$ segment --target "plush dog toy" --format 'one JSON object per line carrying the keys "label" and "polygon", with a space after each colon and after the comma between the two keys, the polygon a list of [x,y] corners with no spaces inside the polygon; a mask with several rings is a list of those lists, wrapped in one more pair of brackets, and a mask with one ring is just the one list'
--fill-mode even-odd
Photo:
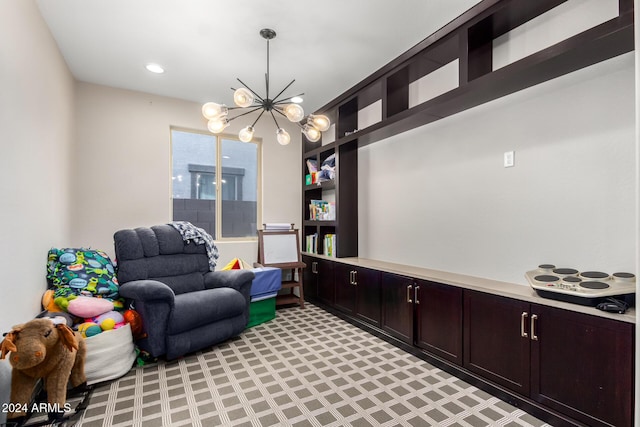
{"label": "plush dog toy", "polygon": [[57,324],[47,318],[39,318],[14,327],[5,337],[0,346],[0,359],[4,359],[7,353],[11,352],[9,359],[12,366],[11,399],[12,407],[19,410],[9,414],[7,418],[11,419],[26,416],[29,407],[31,396],[38,379],[43,378],[48,398],[48,406],[54,413],[53,418],[61,416],[66,402],[67,384],[71,383],[72,387],[77,387],[86,382],[84,367],[86,352],[84,340],[64,323]]}

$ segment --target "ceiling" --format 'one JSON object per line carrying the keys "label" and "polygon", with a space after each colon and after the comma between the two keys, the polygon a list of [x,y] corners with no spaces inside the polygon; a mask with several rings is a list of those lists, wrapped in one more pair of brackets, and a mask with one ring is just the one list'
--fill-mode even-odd
{"label": "ceiling", "polygon": [[[80,81],[144,92],[198,102],[215,101],[229,105],[233,104],[231,87],[239,88],[238,77],[260,95],[265,94],[266,42],[258,33],[263,28],[273,28],[278,36],[270,42],[270,94],[278,92],[295,77],[295,83],[282,95],[291,96],[305,92],[303,106],[307,112],[315,111],[413,46],[481,0],[327,0],[312,2],[297,0],[134,0],[35,0],[74,77]],[[145,69],[146,63],[159,63],[167,71],[162,74],[152,74]]]}

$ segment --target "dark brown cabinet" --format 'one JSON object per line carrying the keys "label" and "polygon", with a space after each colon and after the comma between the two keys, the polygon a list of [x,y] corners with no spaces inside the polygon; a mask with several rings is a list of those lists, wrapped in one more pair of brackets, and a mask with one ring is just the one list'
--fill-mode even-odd
{"label": "dark brown cabinet", "polygon": [[417,280],[415,284],[415,293],[416,339],[417,346],[433,354],[462,366],[462,324],[463,320],[462,299],[463,292],[461,288],[449,286],[424,280]]}
{"label": "dark brown cabinet", "polygon": [[545,405],[591,426],[632,426],[634,404],[633,395],[634,355],[633,338],[634,330],[631,324],[539,305],[532,304],[529,335],[531,346],[531,398]]}
{"label": "dark brown cabinet", "polygon": [[626,323],[472,291],[464,291],[464,367],[496,383],[509,388],[546,406],[591,426],[631,426],[633,417],[633,375],[634,369],[633,326]]}
{"label": "dark brown cabinet", "polygon": [[495,389],[510,390],[524,402],[552,413],[552,420],[572,425],[576,422],[591,426],[633,426],[634,404],[634,328],[633,324],[463,288],[347,264],[304,254],[305,270],[305,292],[309,297],[350,317],[359,320],[384,333],[391,342],[401,342],[421,349],[424,355],[435,356],[455,369],[465,371]]}
{"label": "dark brown cabinet", "polygon": [[[308,257],[309,261],[305,261],[308,267],[304,270],[309,270],[309,276],[304,278],[305,292],[307,299],[310,295],[312,299],[316,298],[321,302],[328,305],[333,306],[335,302],[334,262],[325,259]],[[311,293],[307,294],[307,286]]]}
{"label": "dark brown cabinet", "polygon": [[339,263],[335,265],[335,297],[335,307],[348,314],[355,315],[357,303],[356,298],[356,291],[357,293],[356,283],[353,278],[353,268],[348,265]]}
{"label": "dark brown cabinet", "polygon": [[375,326],[379,326],[381,314],[380,291],[380,283],[379,272],[374,270],[337,263],[335,266],[335,306],[346,313],[365,321]]}
{"label": "dark brown cabinet", "polygon": [[399,339],[409,344],[413,344],[414,340],[414,306],[413,302],[415,297],[415,281],[411,278],[399,275],[382,272],[381,277],[382,311],[381,326],[382,330]]}
{"label": "dark brown cabinet", "polygon": [[523,336],[528,328],[525,314],[529,312],[529,303],[479,292],[469,291],[464,291],[464,367],[498,384],[528,396],[529,390],[530,345],[528,336]]}
{"label": "dark brown cabinet", "polygon": [[317,287],[318,277],[316,273],[313,273],[313,270],[318,266],[313,264],[316,262],[316,258],[311,257],[306,255],[302,255],[302,260],[307,266],[303,271],[303,280],[304,294],[306,298],[312,300],[317,298]]}

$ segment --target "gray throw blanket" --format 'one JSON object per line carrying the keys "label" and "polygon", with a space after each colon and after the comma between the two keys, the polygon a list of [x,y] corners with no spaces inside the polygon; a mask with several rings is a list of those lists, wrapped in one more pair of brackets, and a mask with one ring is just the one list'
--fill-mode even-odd
{"label": "gray throw blanket", "polygon": [[195,226],[191,223],[186,221],[177,221],[168,224],[175,228],[182,236],[184,241],[192,241],[197,244],[205,244],[209,262],[210,271],[215,271],[215,269],[219,255],[218,250],[213,240],[212,236],[203,229]]}

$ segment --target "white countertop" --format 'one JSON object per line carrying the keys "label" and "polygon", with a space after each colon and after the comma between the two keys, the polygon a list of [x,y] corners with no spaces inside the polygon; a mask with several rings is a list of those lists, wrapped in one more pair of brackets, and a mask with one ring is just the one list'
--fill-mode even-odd
{"label": "white countertop", "polygon": [[541,297],[529,286],[522,285],[465,275],[394,263],[355,257],[338,258],[303,252],[304,255],[330,260],[336,262],[407,276],[418,279],[422,279],[467,289],[474,290],[534,303],[616,320],[635,324],[636,320],[635,308],[629,308],[625,314],[621,314],[604,312],[595,308]]}

